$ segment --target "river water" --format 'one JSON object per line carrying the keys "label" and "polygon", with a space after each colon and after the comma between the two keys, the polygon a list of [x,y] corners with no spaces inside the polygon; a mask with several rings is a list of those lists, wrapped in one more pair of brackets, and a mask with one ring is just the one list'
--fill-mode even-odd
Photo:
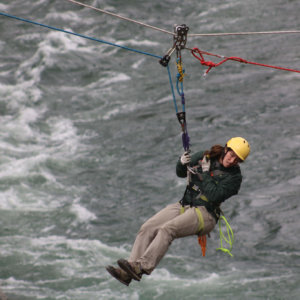
{"label": "river water", "polygon": [[[148,299],[265,300],[300,299],[299,198],[300,169],[299,160],[300,134],[299,114],[300,74],[230,61],[210,71],[204,79],[205,68],[186,50],[181,51],[185,72],[184,83],[188,128],[193,151],[204,150],[217,143],[224,144],[231,136],[244,136],[251,144],[251,155],[241,167],[244,180],[239,194],[226,201],[222,208],[234,231],[233,258],[215,249],[219,246],[219,233],[217,226],[208,241],[206,257],[202,257],[196,237],[175,240],[166,255],[152,275],[127,287],[114,280],[105,270],[106,265],[115,263],[118,258],[128,256],[137,231],[144,221],[166,205],[178,201],[184,192],[185,181],[176,177],[175,164],[182,151],[180,126],[176,119],[167,70],[158,63],[158,59],[9,18],[0,15],[0,286],[7,299],[17,300],[58,299],[68,300],[125,299],[144,300]],[[83,2],[172,32],[174,24],[188,24],[191,33],[263,31],[300,29],[299,16],[299,1],[285,0],[246,0],[158,1],[120,1],[105,0]],[[0,8],[2,12],[160,56],[172,46],[172,36],[63,1],[1,0]],[[188,38],[187,46],[227,56],[236,56],[252,61],[300,70],[300,51],[299,34],[264,35]],[[174,85],[177,72],[174,54],[169,65]]]}

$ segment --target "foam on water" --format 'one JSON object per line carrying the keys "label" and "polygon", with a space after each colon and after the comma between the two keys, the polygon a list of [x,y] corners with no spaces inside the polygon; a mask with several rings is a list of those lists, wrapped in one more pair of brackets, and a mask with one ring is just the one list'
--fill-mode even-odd
{"label": "foam on water", "polygon": [[[46,192],[34,193],[31,194],[30,191],[31,187],[25,185],[19,188],[13,188],[0,192],[0,196],[1,202],[0,207],[3,211],[24,212],[47,212],[54,211],[62,205],[57,198],[52,196],[49,196]],[[31,180],[38,184],[38,182],[44,183],[46,180],[42,175],[38,174],[34,175],[30,175]],[[1,179],[2,183],[9,182],[13,183],[16,185],[25,180],[21,177],[16,179],[7,178]]]}
{"label": "foam on water", "polygon": [[77,218],[80,222],[88,222],[94,220],[98,219],[97,218],[95,214],[91,212],[87,209],[75,201],[76,202],[72,204],[71,211],[72,212],[76,214]]}
{"label": "foam on water", "polygon": [[102,73],[103,78],[100,78],[99,82],[97,83],[93,83],[93,85],[88,88],[91,88],[97,84],[104,87],[109,85],[114,84],[121,82],[128,81],[131,79],[127,74],[123,73],[109,72],[104,72],[106,73]]}
{"label": "foam on water", "polygon": [[103,120],[108,120],[120,114],[123,114],[135,111],[136,110],[139,108],[141,108],[145,105],[129,104],[125,104],[120,106],[120,105],[116,108],[111,109],[111,110],[106,112],[104,116],[103,117],[102,116]]}
{"label": "foam on water", "polygon": [[75,127],[72,121],[70,120],[58,117],[53,117],[49,119],[48,118],[47,123],[51,129],[50,141],[52,145],[53,149],[53,154],[59,156],[66,157],[67,152],[69,154],[75,155],[78,150],[84,146],[80,142],[80,138],[79,138]]}
{"label": "foam on water", "polygon": [[198,17],[202,18],[206,16],[213,15],[222,11],[225,10],[231,9],[231,8],[236,6],[238,4],[233,2],[232,3],[228,3],[220,5],[214,6],[211,7],[206,10],[205,10],[198,14]]}
{"label": "foam on water", "polygon": [[220,275],[219,275],[215,273],[207,274],[203,274],[203,278],[197,278],[193,279],[189,278],[185,278],[181,276],[179,277],[175,275],[177,274],[172,274],[167,270],[163,268],[158,268],[152,275],[148,280],[163,283],[167,285],[171,284],[175,286],[179,284],[185,287],[188,287],[196,285],[203,285],[207,286],[209,284],[215,284],[220,279]]}
{"label": "foam on water", "polygon": [[25,107],[19,105],[24,104],[29,102],[34,103],[38,101],[41,98],[42,94],[41,90],[33,85],[35,83],[32,81],[26,81],[24,82],[18,83],[15,85],[10,85],[0,84],[1,91],[0,94],[2,96],[2,100],[6,102],[7,108],[11,110],[21,110]]}
{"label": "foam on water", "polygon": [[[71,21],[75,23],[78,22],[80,22],[81,19],[77,13],[73,11],[69,11],[59,12],[52,11],[48,13],[47,14],[45,17],[46,20],[56,21],[57,20],[61,20],[68,23]],[[94,23],[94,19],[92,18],[85,18],[85,25],[91,25]],[[70,31],[72,31],[71,29]]]}
{"label": "foam on water", "polygon": [[[9,103],[9,108],[15,110],[14,115],[1,117],[1,128],[0,135],[1,137],[0,148],[2,155],[1,162],[0,181],[3,187],[13,185],[12,187],[6,188],[2,188],[0,194],[1,201],[0,205],[3,210],[25,211],[40,212],[54,210],[63,205],[59,201],[56,196],[49,194],[48,188],[51,186],[57,189],[71,192],[70,196],[79,188],[73,187],[64,187],[53,173],[53,167],[65,168],[70,161],[74,160],[78,152],[85,151],[86,146],[80,142],[76,129],[71,120],[59,117],[49,117],[45,123],[49,129],[45,132],[41,131],[34,125],[42,119],[47,111],[46,107],[28,107],[24,105],[28,100],[26,93],[20,92],[20,96],[12,92],[12,87],[6,87],[2,91],[4,95],[9,97],[13,96],[17,98],[15,104]],[[80,222],[81,221],[94,218],[93,215],[83,208],[78,204],[73,207]],[[32,185],[39,189],[39,192],[33,192]],[[21,96],[25,97],[21,104],[20,102]]]}
{"label": "foam on water", "polygon": [[[58,117],[54,117],[48,118],[46,123],[50,129],[50,135],[41,132],[35,129],[32,125],[40,119],[43,114],[43,110],[29,108],[25,108],[20,110],[16,118],[7,117],[3,119],[1,136],[4,140],[2,144],[2,148],[18,153],[28,153],[29,156],[32,155],[31,161],[35,161],[40,162],[50,155],[58,155],[61,153],[62,156],[68,153],[74,153],[81,148],[78,135],[74,126],[71,120]],[[7,140],[12,137],[13,137],[20,142],[15,145]],[[19,167],[23,162],[27,162],[27,158],[15,162]],[[11,165],[6,168],[14,169],[17,166]],[[18,171],[22,173],[25,169]],[[45,145],[50,147],[45,149]]]}
{"label": "foam on water", "polygon": [[137,61],[132,65],[133,70],[134,69],[137,69],[144,63],[145,59],[141,59]]}
{"label": "foam on water", "polygon": [[6,11],[8,7],[9,6],[2,3],[0,3],[0,9],[4,11]]}
{"label": "foam on water", "polygon": [[159,43],[157,42],[152,41],[148,40],[137,40],[132,39],[128,40],[124,40],[115,42],[120,45],[125,45],[142,46],[159,46]]}
{"label": "foam on water", "polygon": [[[94,295],[99,294],[99,288],[98,284],[101,283],[108,274],[99,270],[104,270],[104,265],[109,263],[108,254],[114,252],[122,256],[127,254],[124,250],[114,247],[110,247],[98,240],[94,240],[68,239],[64,236],[52,236],[37,238],[32,238],[17,236],[11,236],[8,244],[6,238],[1,237],[1,242],[4,246],[2,252],[2,256],[8,259],[12,256],[26,256],[26,263],[24,263],[24,268],[29,268],[35,271],[36,275],[31,274],[35,279],[35,287],[30,286],[32,282],[29,275],[28,280],[21,280],[14,277],[10,277],[5,280],[6,287],[6,291],[12,291],[17,294],[23,295],[27,297],[32,297],[60,295],[75,295],[79,292],[85,290],[84,286],[78,288],[72,284],[72,281],[90,281],[89,286],[94,286],[93,291],[86,290],[87,295]],[[69,286],[63,293],[55,288],[63,283]],[[14,244],[15,248],[14,252],[9,251],[10,244]],[[40,273],[41,269],[48,270],[48,274]],[[85,270],[89,270],[87,274]]]}
{"label": "foam on water", "polygon": [[29,156],[29,157],[12,160],[2,165],[2,167],[0,173],[1,178],[3,179],[7,177],[12,178],[17,178],[21,176],[25,177],[29,175],[31,171],[38,170],[37,166],[39,165],[47,159],[47,155],[41,154],[37,154],[39,155]]}

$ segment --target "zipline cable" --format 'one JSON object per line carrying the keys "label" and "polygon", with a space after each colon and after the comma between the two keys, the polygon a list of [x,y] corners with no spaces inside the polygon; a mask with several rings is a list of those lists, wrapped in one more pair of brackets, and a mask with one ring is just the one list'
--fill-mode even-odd
{"label": "zipline cable", "polygon": [[[216,67],[228,60],[234,60],[239,62],[266,67],[288,71],[300,73],[300,71],[298,70],[291,69],[274,66],[258,63],[247,61],[243,59],[234,57],[226,57],[199,50],[199,49],[195,48],[191,49],[187,48],[185,49],[191,50],[193,55],[200,61],[202,65],[208,66],[210,68],[206,71],[207,74],[212,67]],[[65,30],[55,27],[47,25],[37,22],[26,19],[12,15],[6,13],[0,12],[0,15],[4,16],[21,21],[29,23],[50,29],[61,32],[77,36],[83,38],[113,46],[121,48],[130,51],[154,57],[162,60],[162,57],[157,55],[138,50],[124,46],[116,44],[106,41],[91,37],[77,33]],[[217,64],[209,61],[205,61],[202,54],[210,55],[218,57],[225,59]],[[195,55],[195,52],[199,54],[200,56]],[[66,1],[72,1],[68,0]]]}
{"label": "zipline cable", "polygon": [[[287,30],[285,31],[273,31],[251,32],[239,32],[233,33],[235,32],[229,33],[208,33],[192,34],[188,34],[188,37],[218,37],[223,36],[244,35],[257,35],[278,34],[291,34],[300,33],[300,30]],[[175,36],[175,33],[150,25],[144,23],[139,21],[122,16],[93,6],[85,4],[81,2],[73,0],[65,0],[75,4],[94,10],[105,14],[125,20],[134,23],[138,24],[142,26],[146,27],[171,35]]]}
{"label": "zipline cable", "polygon": [[162,32],[169,34],[174,36],[174,33],[151,25],[146,24],[142,22],[131,19],[120,15],[115,14],[111,12],[88,5],[78,1],[72,0],[65,0],[81,6],[92,9],[105,14],[122,19],[130,22],[138,24],[142,26],[156,30]]}
{"label": "zipline cable", "polygon": [[300,30],[291,30],[289,31],[272,31],[254,32],[245,32],[227,33],[211,33],[193,34],[188,34],[188,37],[208,37],[219,36],[217,37],[225,36],[244,35],[258,35],[277,34],[293,34],[300,33]]}
{"label": "zipline cable", "polygon": [[106,41],[84,35],[77,33],[65,30],[51,26],[47,25],[37,22],[22,18],[12,15],[6,13],[0,12],[0,15],[8,17],[14,19],[24,22],[30,23],[31,24],[36,25],[50,29],[68,34],[76,36],[90,40],[105,44],[112,46],[118,47],[126,50],[146,55],[161,59],[162,57],[157,55],[138,50],[124,46],[116,44]]}

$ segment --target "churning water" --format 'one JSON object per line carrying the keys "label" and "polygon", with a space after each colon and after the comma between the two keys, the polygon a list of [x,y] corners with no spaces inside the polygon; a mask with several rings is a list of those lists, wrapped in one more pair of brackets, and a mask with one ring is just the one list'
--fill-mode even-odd
{"label": "churning water", "polygon": [[[180,127],[176,119],[167,71],[155,58],[0,16],[0,272],[1,288],[6,297],[13,300],[60,299],[66,300],[129,299],[141,300],[152,299],[206,299],[251,299],[300,299],[299,199],[300,189],[299,161],[300,131],[299,116],[300,74],[232,62],[227,62],[202,77],[206,69],[186,49],[182,52],[185,74],[184,83],[188,128],[193,151],[204,150],[216,143],[224,144],[231,136],[243,136],[251,143],[252,151],[246,163],[241,166],[244,178],[240,193],[226,202],[222,208],[235,233],[234,258],[215,250],[219,242],[218,229],[214,230],[209,240],[206,257],[202,257],[196,238],[191,237],[174,241],[167,254],[153,274],[127,288],[109,276],[104,267],[122,257],[128,257],[135,235],[143,222],[163,207],[180,199],[186,182],[176,177],[175,164],[182,151]],[[83,2],[171,31],[174,24],[188,24],[192,33],[288,30],[299,29],[299,1],[287,0],[173,1],[97,0]],[[0,11],[31,20],[161,56],[172,46],[172,36],[87,9],[65,1],[1,0]],[[265,35],[189,38],[187,45],[227,56],[237,56],[251,61],[291,68],[300,69],[300,51],[299,34]],[[169,66],[174,81],[176,76],[175,60],[173,56]]]}

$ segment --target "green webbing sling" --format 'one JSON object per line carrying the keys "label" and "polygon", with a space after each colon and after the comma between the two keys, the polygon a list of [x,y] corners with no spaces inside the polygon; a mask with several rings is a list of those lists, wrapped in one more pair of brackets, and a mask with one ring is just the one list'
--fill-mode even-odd
{"label": "green webbing sling", "polygon": [[[220,248],[215,249],[218,250],[220,250],[228,254],[232,257],[233,257],[233,254],[231,253],[233,246],[234,240],[234,236],[233,231],[226,218],[224,217],[226,216],[220,216],[219,221],[220,244]],[[198,227],[199,232],[204,229],[204,222],[202,214],[199,208],[195,206],[195,210],[198,216],[199,220],[199,229]],[[225,237],[223,232],[222,230],[222,226],[221,222],[222,220],[225,222],[228,238]],[[223,245],[223,239],[228,245],[229,243],[230,248],[224,248]],[[185,212],[185,208],[182,206],[180,210],[180,214],[182,214]]]}
{"label": "green webbing sling", "polygon": [[[228,253],[230,256],[234,256],[233,255],[231,252],[231,251],[233,247],[234,239],[234,235],[232,229],[227,220],[224,216],[220,216],[219,223],[220,241],[220,248],[215,249],[218,250],[220,250],[224,252],[224,253]],[[225,223],[228,236],[228,240],[224,235],[222,231],[221,224],[221,223],[222,219]],[[223,248],[223,240],[227,243],[229,244],[230,248]]]}

